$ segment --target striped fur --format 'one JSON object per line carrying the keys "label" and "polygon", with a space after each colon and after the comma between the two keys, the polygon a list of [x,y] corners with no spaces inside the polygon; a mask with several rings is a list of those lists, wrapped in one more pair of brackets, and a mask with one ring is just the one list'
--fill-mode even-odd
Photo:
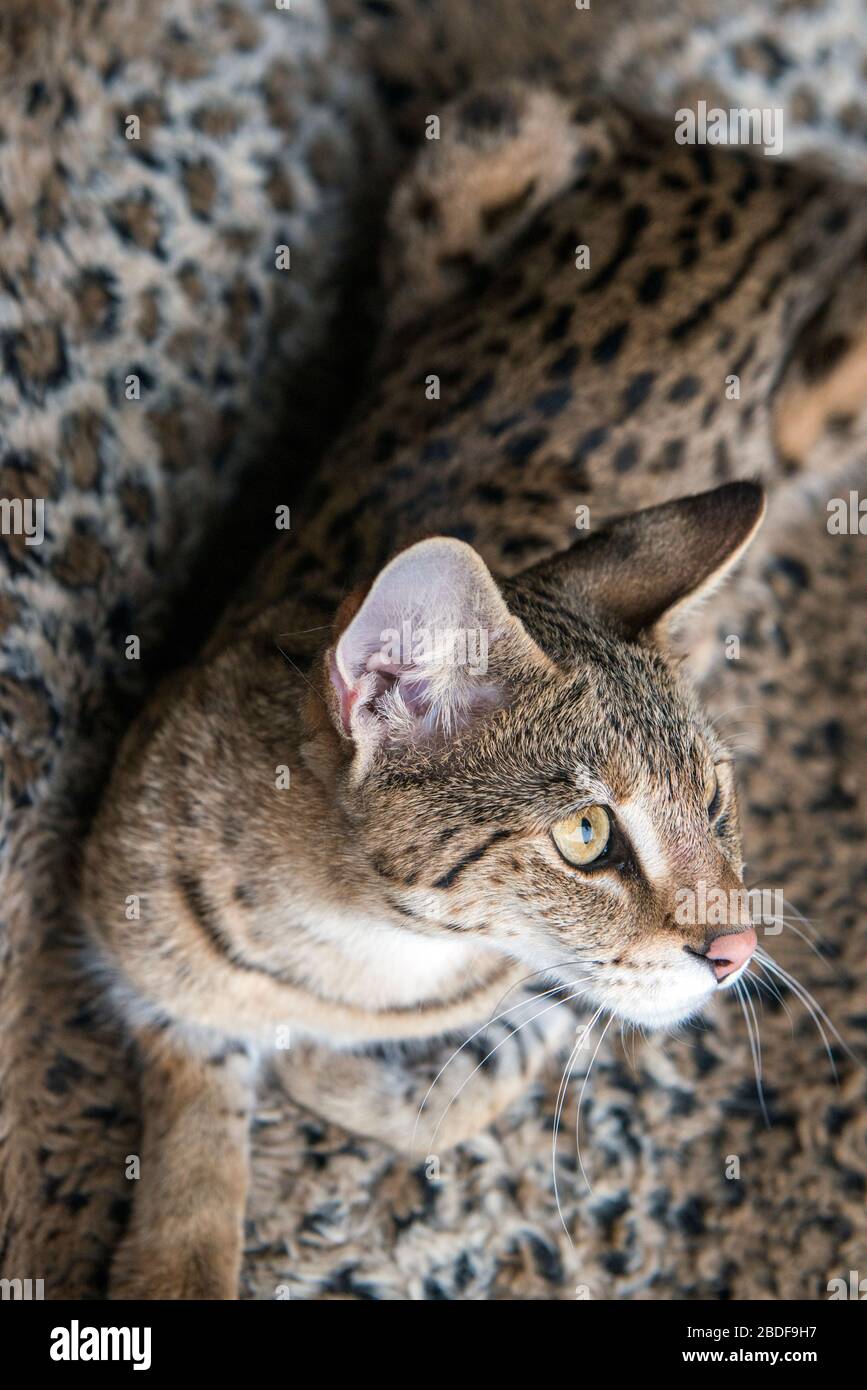
{"label": "striped fur", "polygon": [[[740,884],[741,858],[734,787],[726,779],[720,816],[710,825],[704,796],[710,768],[728,757],[672,656],[670,628],[737,560],[761,519],[760,489],[728,479],[758,472],[769,481],[810,461],[779,457],[772,440],[775,391],[811,313],[867,233],[858,199],[774,165],[676,147],[629,127],[614,171],[604,163],[623,132],[576,166],[578,181],[526,231],[521,200],[513,264],[480,278],[473,299],[441,308],[428,327],[407,338],[412,306],[404,295],[386,382],[331,455],[293,522],[297,530],[266,560],[254,597],[241,599],[199,663],[165,689],[128,736],[86,850],[81,913],[94,941],[94,966],[140,1043],[147,1109],[142,1192],[116,1266],[117,1296],[230,1296],[235,1284],[246,1178],[246,1124],[257,1058],[290,1043],[288,1075],[300,1102],[399,1147],[411,1145],[419,1094],[396,1096],[370,1045],[416,1045],[478,1029],[529,974],[641,1025],[673,1024],[697,1012],[717,988],[701,959],[707,929],[674,924],[675,890],[702,880],[728,890]],[[436,617],[429,577],[440,565],[469,620],[483,612],[492,638],[483,687],[440,671],[435,683],[370,661],[364,622],[375,632],[383,591],[394,609]],[[441,1142],[452,1142],[493,1118],[575,1026],[568,1009],[555,1009],[539,1032],[511,1033],[480,1103],[459,1106]],[[622,869],[585,874],[562,861],[549,829],[589,801],[610,806],[628,841]],[[702,222],[711,171],[733,210],[708,256],[685,254],[683,226]],[[578,289],[572,257],[577,225],[598,259]],[[594,519],[588,538],[568,547],[576,503],[587,499]],[[505,132],[520,124],[522,96],[513,92],[499,111]],[[723,380],[737,368],[745,387],[738,407],[725,402]],[[428,718],[434,685],[438,711],[453,699],[459,719]],[[422,533],[446,536],[431,549],[403,550]],[[499,149],[490,145],[484,196],[489,198]],[[424,396],[430,372],[445,385],[439,402]]]}

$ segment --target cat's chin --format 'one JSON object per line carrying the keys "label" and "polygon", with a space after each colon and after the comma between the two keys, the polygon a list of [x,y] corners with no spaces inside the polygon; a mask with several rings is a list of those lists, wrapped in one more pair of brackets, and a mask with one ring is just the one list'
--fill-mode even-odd
{"label": "cat's chin", "polygon": [[697,989],[692,981],[687,989],[655,992],[651,990],[615,988],[598,992],[597,1002],[618,1019],[647,1031],[670,1029],[685,1025],[697,1018],[719,991],[716,984]]}
{"label": "cat's chin", "polygon": [[698,1019],[713,996],[709,994],[688,1008],[670,1008],[655,1006],[645,1009],[631,1009],[627,1011],[618,1008],[612,1011],[618,1019],[640,1028],[646,1032],[665,1030],[682,1027]]}

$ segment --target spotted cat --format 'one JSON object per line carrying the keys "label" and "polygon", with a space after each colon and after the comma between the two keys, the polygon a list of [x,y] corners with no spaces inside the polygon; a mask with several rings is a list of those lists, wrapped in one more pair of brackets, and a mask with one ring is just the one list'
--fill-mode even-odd
{"label": "spotted cat", "polygon": [[[702,881],[727,892],[740,887],[742,863],[730,756],[691,692],[672,645],[677,630],[743,553],[763,517],[762,486],[808,468],[815,440],[782,448],[780,407],[821,332],[822,301],[867,240],[867,219],[858,193],[738,152],[679,147],[656,128],[512,86],[473,93],[443,116],[443,147],[420,157],[395,195],[390,263],[404,266],[370,392],[293,515],[293,530],[267,559],[196,665],[170,682],[129,733],[85,851],[81,909],[100,979],[139,1043],[145,1119],[141,1183],[114,1269],[113,1296],[230,1297],[236,1293],[247,1173],[247,1132],[259,1059],[285,1047],[285,1084],[298,1100],[356,1130],[429,1153],[486,1125],[575,1033],[574,1005],[652,1028],[681,1023],[741,976],[757,943],[746,917],[719,930],[675,920],[676,892]],[[434,1130],[400,1062],[401,1048],[467,1044],[494,1018],[484,1053],[499,1054],[478,1088],[467,1087]],[[540,102],[560,158],[532,150]],[[834,373],[852,365],[845,350],[817,379],[832,400]],[[458,1060],[457,1081],[471,1079],[470,1047]],[[420,246],[429,261],[412,286]]]}

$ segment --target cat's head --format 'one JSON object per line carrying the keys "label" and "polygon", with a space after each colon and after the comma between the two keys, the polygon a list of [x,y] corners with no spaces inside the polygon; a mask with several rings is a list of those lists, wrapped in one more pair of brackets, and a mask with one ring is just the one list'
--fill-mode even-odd
{"label": "cat's head", "polygon": [[357,846],[378,875],[383,907],[414,931],[476,939],[582,990],[588,1000],[642,1026],[670,1025],[689,1017],[740,974],[755,944],[741,883],[742,862],[731,760],[668,650],[672,626],[731,566],[759,526],[765,501],[758,485],[737,483],[622,518],[508,582],[497,584],[475,550],[456,539],[430,538],[398,554],[339,618],[339,636],[325,656],[333,719],[342,743],[340,801]]}

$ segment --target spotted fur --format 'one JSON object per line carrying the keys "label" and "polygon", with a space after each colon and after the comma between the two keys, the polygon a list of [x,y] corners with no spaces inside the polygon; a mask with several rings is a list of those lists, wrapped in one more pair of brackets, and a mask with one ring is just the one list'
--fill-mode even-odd
{"label": "spotted fur", "polygon": [[[665,1064],[640,1047],[641,1089],[603,1047],[593,1087],[592,1142],[608,1166],[595,1176],[596,1202],[569,1181],[569,1214],[579,1258],[558,1233],[545,1166],[555,1090],[455,1160],[439,1188],[374,1144],[360,1144],[288,1107],[282,1092],[269,1089],[253,1141],[258,1160],[249,1216],[245,1290],[267,1298],[289,1281],[293,1297],[572,1297],[579,1273],[596,1296],[822,1296],[828,1276],[863,1261],[863,1177],[857,1157],[864,1114],[851,1077],[837,1103],[805,1032],[790,1044],[787,1020],[766,1017],[766,1071],[774,1077],[773,1130],[765,1132],[746,1083],[743,1042],[722,1013],[696,1049],[683,1047]],[[152,635],[165,620],[152,600],[171,589],[203,531],[213,486],[210,461],[195,427],[188,436],[184,494],[157,485],[173,454],[169,431],[151,460],[161,505],[130,511],[140,522],[131,534],[116,502],[118,470],[131,447],[117,403],[108,401],[104,416],[125,442],[95,469],[88,430],[58,437],[57,338],[47,335],[28,410],[34,434],[48,440],[42,470],[24,482],[54,499],[60,551],[84,509],[91,525],[63,563],[22,576],[10,541],[16,583],[0,600],[10,670],[4,686],[7,859],[6,916],[14,968],[5,972],[2,1183],[5,1273],[47,1273],[50,1293],[93,1289],[125,1208],[124,1155],[136,1146],[133,1072],[63,949],[69,936],[70,796],[56,797],[64,767],[80,801],[105,752],[113,682],[130,680],[119,639],[130,625]],[[858,935],[859,837],[857,684],[858,537],[828,538],[820,508],[769,530],[742,580],[744,662],[714,664],[714,710],[749,701],[773,757],[742,769],[751,857],[821,921],[842,966],[831,999],[856,1031],[864,1012]],[[501,12],[397,4],[339,8],[350,40],[377,77],[391,123],[414,144],[426,115],[473,73],[561,72],[566,91],[590,90],[597,56],[584,40],[589,19],[608,53],[607,20],[628,47],[628,6],[607,5],[581,17],[581,42],[556,27],[568,8],[558,5],[546,25],[514,5]],[[783,101],[797,119],[797,153],[862,176],[863,142],[849,112],[857,107],[862,38],[841,4],[732,7],[733,25],[717,2],[700,39],[724,78],[721,96],[738,101],[751,71],[750,101]],[[110,53],[134,44],[168,54],[185,40],[175,29],[163,41],[121,14],[118,37],[86,43],[69,67],[59,4],[34,47],[35,73],[15,54],[16,77],[49,77],[48,90],[84,84],[88,116],[113,109]],[[666,115],[695,78],[688,68],[698,49],[680,23],[654,64],[661,27],[644,24],[636,50],[644,69],[630,96]],[[334,130],[335,104],[322,104],[340,62],[322,65],[304,53],[305,81],[288,96],[289,68],[263,88],[275,118],[302,133],[287,140],[290,162],[306,144],[308,111],[317,130]],[[17,224],[35,265],[55,248],[81,176],[67,117],[64,157],[41,201],[57,230],[44,238]],[[6,153],[39,147],[57,112],[37,90],[3,92]],[[808,461],[826,472],[858,453],[858,416],[833,414]],[[864,299],[858,270],[836,284],[824,322],[857,342]],[[237,55],[267,67],[267,51],[248,44],[260,20],[247,4],[220,7],[219,43],[238,35]],[[383,1107],[407,1079],[406,1062],[372,1056],[360,1075]],[[822,336],[804,328],[789,380],[811,375]],[[708,1180],[729,1148],[745,1157],[745,1183]],[[195,79],[179,59],[159,79],[170,96]],[[318,259],[329,243],[312,200],[299,211],[298,225],[316,225]],[[96,165],[118,137],[110,121],[86,149]],[[351,186],[351,160],[325,185],[341,206]],[[124,297],[134,292],[140,260],[134,246],[120,273]],[[782,87],[766,56],[771,47],[787,59]],[[270,342],[267,320],[257,317],[251,344]],[[76,14],[105,26],[101,7],[80,5]],[[191,379],[179,384],[185,400],[199,401]],[[167,21],[191,23],[173,0]],[[76,487],[56,463],[74,460]],[[316,169],[336,169],[326,147]],[[355,128],[351,146],[370,167]],[[819,966],[807,982],[828,988]],[[425,1090],[425,1059],[413,1064]],[[18,273],[3,288],[15,299]],[[22,480],[12,472],[4,496]]]}
{"label": "spotted fur", "polygon": [[[472,290],[411,336],[398,315],[399,347],[384,347],[378,396],[332,451],[302,509],[304,537],[279,544],[259,577],[257,597],[231,615],[202,666],[171,687],[129,738],[86,854],[83,907],[113,999],[139,1032],[145,1070],[152,1064],[151,1029],[169,1030],[180,1068],[217,1045],[212,1112],[225,1114],[220,1047],[228,1037],[267,1051],[281,1022],[319,1046],[423,1038],[480,1028],[528,966],[638,1025],[677,1023],[708,1001],[716,986],[703,961],[708,932],[674,925],[674,887],[704,879],[726,891],[740,884],[740,852],[731,779],[709,826],[703,791],[710,767],[726,763],[724,748],[667,663],[660,622],[741,554],[761,515],[754,484],[736,483],[611,524],[564,552],[577,499],[598,513],[673,496],[683,475],[704,486],[752,471],[772,481],[804,465],[773,447],[774,399],[810,316],[867,237],[860,196],[779,165],[665,144],[653,128],[619,123],[594,161],[563,159],[565,191],[527,227],[521,205],[508,257],[477,256]],[[179,1229],[147,1195],[136,1207],[116,1271],[116,1294],[190,1295],[205,1242],[226,1290],[238,1262],[241,1207],[205,1192]],[[391,618],[433,622],[440,604],[449,620],[477,621],[495,637],[491,668],[479,685],[369,662]],[[547,831],[574,810],[577,797],[615,806],[624,844],[616,882],[564,871]],[[538,97],[526,91],[477,93],[447,111],[450,140],[476,145],[483,124],[487,153],[480,205]],[[395,1144],[408,1129],[418,1100],[375,1116],[363,1094],[325,1066],[313,1069],[317,1108]],[[323,654],[310,656],[348,576],[365,574],[423,529],[459,538],[412,545],[364,591],[342,603]],[[172,1188],[172,1149],[184,1153],[184,1115],[166,1121],[158,1091],[144,1125],[179,1136],[151,1176],[152,1189]],[[413,219],[429,161],[425,155],[395,205]],[[223,1137],[233,1191],[243,1186],[244,1144]],[[575,239],[598,252],[588,271],[575,269]],[[174,1252],[155,1276],[150,1250],[170,1242]],[[131,892],[145,909],[128,924],[120,908]],[[300,703],[287,694],[286,662],[301,682]],[[469,541],[508,579],[499,589]],[[272,774],[287,763],[294,777],[288,792]],[[744,383],[731,411],[726,379]],[[516,1095],[512,1074],[501,1091],[503,1105]],[[444,211],[445,256],[455,256]],[[534,524],[525,524],[530,479]],[[445,388],[428,399],[431,375]]]}

